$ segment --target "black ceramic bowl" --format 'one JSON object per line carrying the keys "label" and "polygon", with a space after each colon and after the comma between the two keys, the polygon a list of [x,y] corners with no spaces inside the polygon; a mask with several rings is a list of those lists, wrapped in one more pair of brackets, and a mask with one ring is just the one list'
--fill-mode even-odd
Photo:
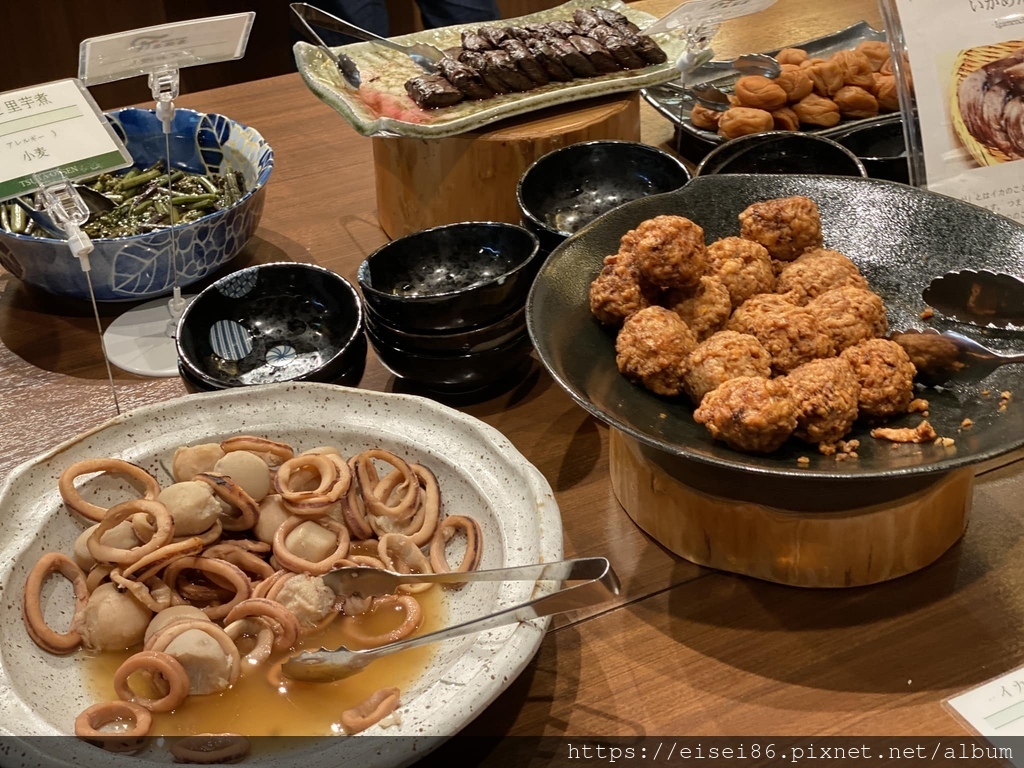
{"label": "black ceramic bowl", "polygon": [[451,355],[422,353],[395,347],[378,338],[372,326],[367,325],[366,332],[382,364],[396,376],[425,389],[438,392],[459,394],[494,388],[504,385],[511,387],[520,381],[525,373],[532,349],[531,337],[525,330],[500,346],[481,352]]}
{"label": "black ceramic bowl", "polygon": [[179,320],[176,340],[179,365],[187,384],[206,390],[287,381],[313,381],[330,383],[360,375],[366,357],[361,300],[352,285],[338,274],[318,266],[300,263],[273,263],[253,266],[230,274],[207,287],[190,303]]}
{"label": "black ceramic bowl", "polygon": [[[956,439],[950,448],[931,443],[893,448],[891,443],[870,437],[868,424],[858,423],[850,437],[860,440],[857,460],[839,462],[794,439],[770,455],[747,454],[730,449],[693,420],[691,403],[659,397],[619,375],[615,359],[615,334],[597,324],[589,309],[589,286],[623,234],[652,217],[668,214],[687,216],[702,226],[709,241],[739,234],[738,214],[755,201],[798,195],[809,197],[820,207],[825,247],[847,253],[885,303],[891,330],[931,327],[955,330],[1002,351],[1023,351],[1019,333],[954,324],[937,316],[926,322],[919,317],[925,305],[921,294],[936,274],[971,267],[1024,275],[1024,226],[977,206],[901,184],[851,177],[767,175],[720,175],[697,178],[677,192],[636,201],[606,215],[552,253],[536,281],[527,306],[528,324],[538,355],[555,380],[588,412],[639,441],[649,456],[689,484],[715,494],[787,508],[821,511],[889,500],[928,486],[944,473],[984,461],[1024,446],[1024,402],[1002,411],[982,390],[1024,392],[1024,367],[1004,366],[982,381],[941,389],[920,387],[919,396],[929,400],[929,420],[938,434]],[[889,427],[915,427],[922,419],[918,413],[891,420]],[[973,422],[971,429],[960,429],[965,418]]]}
{"label": "black ceramic bowl", "polygon": [[696,177],[719,174],[816,174],[866,177],[868,171],[853,152],[828,138],[800,132],[778,131],[744,136],[728,141],[711,151],[697,166]]}
{"label": "black ceramic bowl", "polygon": [[575,144],[550,152],[537,160],[525,171],[517,186],[517,199],[523,224],[538,236],[542,249],[549,251],[594,219],[628,201],[677,189],[689,181],[690,173],[682,162],[666,152],[646,144],[624,141],[592,141]]}
{"label": "black ceramic bowl", "polygon": [[838,142],[851,151],[861,160],[870,177],[905,183],[909,183],[908,161],[902,121],[897,120],[884,123],[866,125],[836,138]]}
{"label": "black ceramic bowl", "polygon": [[466,331],[460,331],[440,333],[414,333],[390,326],[371,309],[367,306],[366,321],[367,325],[381,342],[392,347],[428,354],[466,354],[486,351],[506,344],[526,332],[525,307],[498,322]]}
{"label": "black ceramic bowl", "polygon": [[415,333],[470,329],[497,322],[521,309],[541,263],[537,238],[520,226],[495,222],[465,222],[423,230],[395,240],[376,250],[360,265],[357,277],[366,303],[391,327]]}

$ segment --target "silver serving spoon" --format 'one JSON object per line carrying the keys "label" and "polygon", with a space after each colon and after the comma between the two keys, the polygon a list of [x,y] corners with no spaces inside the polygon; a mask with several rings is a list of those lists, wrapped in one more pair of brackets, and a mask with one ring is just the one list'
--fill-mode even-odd
{"label": "silver serving spoon", "polygon": [[[19,197],[12,200],[25,211],[27,216],[35,223],[37,227],[56,239],[65,239],[66,235],[63,229],[59,227],[45,210],[37,210],[25,199]],[[114,209],[116,205],[112,200],[101,193],[86,186],[77,184],[73,187],[78,191],[86,205],[90,216],[101,215]]]}
{"label": "silver serving spoon", "polygon": [[891,333],[890,338],[904,348],[917,369],[919,380],[927,384],[946,384],[958,381],[968,381],[979,382],[1002,365],[1024,363],[1024,354],[1005,354],[997,352],[967,337],[952,331],[939,332],[933,328],[922,331],[911,330]]}
{"label": "silver serving spoon", "polygon": [[308,28],[309,23],[368,42],[378,44],[400,52],[406,55],[425,71],[431,74],[437,73],[438,69],[436,64],[445,55],[441,50],[429,44],[419,43],[410,46],[397,43],[391,40],[377,35],[305,3],[292,3],[290,7]]}
{"label": "silver serving spoon", "polygon": [[1012,275],[984,270],[959,270],[942,275],[934,279],[922,295],[926,303],[946,316],[959,321],[985,327],[1024,330],[1024,280]]}
{"label": "silver serving spoon", "polygon": [[282,673],[289,678],[310,682],[332,682],[355,674],[375,660],[400,651],[510,624],[528,621],[557,613],[591,606],[619,594],[619,581],[607,558],[594,557],[507,568],[459,573],[421,574],[401,574],[364,567],[342,568],[324,575],[324,582],[340,596],[360,595],[364,597],[393,594],[399,585],[414,583],[461,583],[479,581],[560,581],[587,579],[581,583],[501,611],[428,634],[369,650],[353,651],[342,646],[334,650],[323,648],[314,652],[304,652],[282,664]]}

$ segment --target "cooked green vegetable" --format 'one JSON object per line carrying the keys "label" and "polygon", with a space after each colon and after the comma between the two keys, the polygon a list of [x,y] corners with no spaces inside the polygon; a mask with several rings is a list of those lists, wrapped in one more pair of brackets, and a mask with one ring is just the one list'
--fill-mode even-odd
{"label": "cooked green vegetable", "polygon": [[[244,175],[236,171],[225,174],[200,175],[176,169],[167,175],[163,160],[146,169],[133,168],[121,174],[102,174],[80,183],[103,194],[117,205],[110,212],[91,217],[82,230],[92,238],[116,238],[151,232],[176,224],[190,222],[233,205],[245,194]],[[0,205],[0,227],[9,232],[31,234],[33,228],[26,225],[26,213],[16,204]],[[47,236],[41,232],[35,231],[38,236]]]}

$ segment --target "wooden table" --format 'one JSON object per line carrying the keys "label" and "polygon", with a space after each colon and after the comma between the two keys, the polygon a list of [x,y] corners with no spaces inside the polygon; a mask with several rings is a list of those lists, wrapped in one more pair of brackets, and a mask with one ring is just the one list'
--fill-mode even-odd
{"label": "wooden table", "polygon": [[[505,396],[463,409],[500,429],[551,482],[562,510],[566,556],[607,555],[621,575],[625,593],[618,605],[556,624],[528,669],[468,730],[477,734],[586,735],[921,735],[965,733],[939,703],[947,697],[1024,663],[1024,556],[1024,524],[1017,505],[1024,492],[1019,463],[989,470],[978,482],[970,528],[962,542],[929,569],[886,585],[846,591],[802,591],[703,570],[669,554],[636,529],[615,501],[608,478],[606,427],[575,405],[538,365],[524,384]],[[180,106],[219,111],[259,128],[276,151],[276,165],[260,230],[240,261],[294,260],[320,263],[354,280],[358,262],[386,240],[375,219],[370,143],[306,90],[297,74],[181,97]],[[114,415],[89,307],[33,292],[14,279],[0,275],[0,472]],[[880,25],[874,0],[783,0],[755,19],[726,24],[715,47],[720,55],[767,49],[820,35],[864,18]],[[144,380],[117,372],[117,387],[124,409],[184,395],[179,380]],[[387,391],[404,389],[371,356],[361,387]],[[649,143],[666,144],[672,128],[648,108],[643,134]]]}

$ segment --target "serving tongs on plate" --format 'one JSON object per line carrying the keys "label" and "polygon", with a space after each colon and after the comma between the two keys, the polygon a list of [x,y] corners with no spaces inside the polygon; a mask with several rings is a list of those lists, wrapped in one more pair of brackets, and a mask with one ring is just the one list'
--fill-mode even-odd
{"label": "serving tongs on plate", "polygon": [[926,303],[944,315],[958,321],[982,327],[1024,331],[1024,280],[1013,275],[985,270],[964,269],[947,273],[935,278],[922,294]]}
{"label": "serving tongs on plate", "polygon": [[465,635],[594,605],[620,593],[619,579],[605,557],[591,557],[497,569],[456,573],[402,574],[366,567],[346,567],[324,574],[324,582],[341,597],[359,596],[366,597],[393,594],[400,584],[425,583],[449,584],[482,581],[555,581],[586,580],[581,583],[506,609],[428,634],[368,650],[353,651],[343,647],[302,653],[282,664],[282,674],[292,679],[309,682],[330,682],[348,677],[360,671],[372,661],[400,651]]}
{"label": "serving tongs on plate", "polygon": [[344,54],[332,51],[312,28],[312,25],[368,42],[381,45],[403,53],[427,73],[434,74],[438,72],[437,63],[445,54],[434,46],[422,43],[411,45],[403,45],[372,33],[306,3],[297,2],[290,5],[298,31],[312,41],[327,55],[333,60],[347,81],[355,87],[359,88],[360,78],[358,70],[351,58]]}
{"label": "serving tongs on plate", "polygon": [[[663,85],[668,89],[692,97],[702,105],[716,111],[724,111],[731,107],[731,103],[727,94],[716,86],[706,83],[697,84],[686,86],[676,82],[670,82]],[[781,66],[777,60],[769,55],[752,53],[739,56],[732,61],[731,65],[741,76],[754,75],[760,75],[774,79],[781,73]]]}

